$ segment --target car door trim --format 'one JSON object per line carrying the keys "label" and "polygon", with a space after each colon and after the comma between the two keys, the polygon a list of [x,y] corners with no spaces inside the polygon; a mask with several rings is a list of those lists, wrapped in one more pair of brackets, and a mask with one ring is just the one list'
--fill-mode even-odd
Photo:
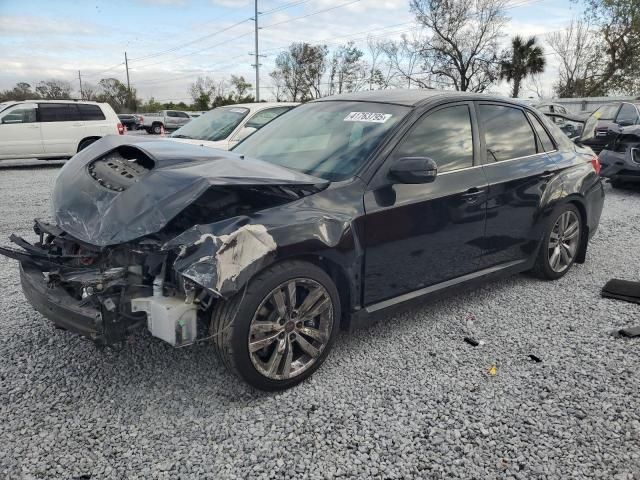
{"label": "car door trim", "polygon": [[452,287],[492,274],[527,263],[528,259],[516,260],[504,263],[480,270],[455,278],[394,297],[365,307],[366,314],[374,314],[380,311],[403,303],[409,301]]}

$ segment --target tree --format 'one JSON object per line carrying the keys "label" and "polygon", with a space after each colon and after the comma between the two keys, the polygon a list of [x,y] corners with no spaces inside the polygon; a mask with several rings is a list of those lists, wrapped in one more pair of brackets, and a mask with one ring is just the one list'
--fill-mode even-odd
{"label": "tree", "polygon": [[[393,81],[394,86],[401,86],[411,88],[412,85],[421,88],[432,88],[431,73],[422,71],[419,67],[423,60],[422,53],[423,51],[421,46],[425,41],[424,35],[418,34],[414,34],[410,39],[407,35],[403,34],[401,40],[396,42],[390,41],[383,44],[383,49],[390,67],[394,72],[395,79]],[[392,79],[388,77],[387,86],[392,83]]]}
{"label": "tree", "polygon": [[13,89],[4,91],[0,93],[0,102],[9,101],[19,101],[26,100],[35,99],[39,98],[39,95],[33,91],[31,85],[25,82],[18,82]]}
{"label": "tree", "polygon": [[61,80],[50,79],[52,80],[40,81],[35,88],[36,92],[44,99],[58,100],[63,99],[70,99],[72,88],[69,82]]}
{"label": "tree", "polygon": [[329,94],[358,91],[366,82],[367,76],[367,66],[363,59],[364,53],[351,41],[347,45],[343,45],[334,51],[331,63],[330,72],[330,85]]}
{"label": "tree", "polygon": [[558,97],[571,98],[593,95],[599,96],[605,94],[605,90],[595,85],[602,72],[602,64],[599,54],[599,41],[596,35],[591,30],[589,24],[583,21],[572,21],[568,27],[562,31],[550,33],[547,37],[547,43],[556,54],[559,60],[559,66],[558,79],[554,86],[555,93]]}
{"label": "tree", "polygon": [[84,82],[82,87],[82,98],[83,100],[92,101],[96,101],[97,99],[98,87],[90,83],[86,82]]}
{"label": "tree", "polygon": [[136,97],[137,97],[135,89],[131,89],[131,100],[129,97],[129,92],[126,85],[117,79],[113,78],[106,78],[101,80],[98,85],[99,93],[97,96],[98,101],[109,103],[116,112],[119,113],[137,108],[134,106],[137,102]]}
{"label": "tree", "polygon": [[327,47],[323,45],[311,45],[307,43],[292,43],[288,50],[280,53],[277,57],[275,63],[276,68],[271,74],[271,78],[278,78],[292,101],[302,101],[321,97],[321,80],[327,68]]}
{"label": "tree", "polygon": [[371,61],[369,68],[368,83],[369,90],[378,89],[383,89],[388,88],[392,77],[392,67],[389,61],[384,61],[385,48],[386,42],[380,39],[369,37],[367,39],[367,45]]}
{"label": "tree", "polygon": [[245,81],[244,77],[242,76],[231,75],[230,82],[232,86],[235,90],[238,97],[245,97],[248,90],[252,88],[252,84]]}
{"label": "tree", "polygon": [[601,41],[599,54],[602,70],[585,85],[586,94],[591,95],[617,92],[631,94],[638,92],[640,88],[640,2],[636,0],[585,0],[586,11],[585,15],[587,20],[598,29]]}
{"label": "tree", "polygon": [[546,63],[543,50],[540,46],[536,44],[536,38],[532,36],[525,41],[521,36],[517,35],[512,39],[511,49],[505,53],[504,57],[501,63],[500,77],[512,83],[512,97],[517,98],[520,92],[520,88],[523,80],[529,76],[542,73]]}
{"label": "tree", "polygon": [[499,63],[498,54],[502,28],[507,20],[504,14],[507,0],[411,0],[411,10],[416,16],[417,21],[431,34],[423,43],[414,45],[422,60],[423,68],[437,80],[443,80],[453,86],[456,90],[482,92],[499,77]]}

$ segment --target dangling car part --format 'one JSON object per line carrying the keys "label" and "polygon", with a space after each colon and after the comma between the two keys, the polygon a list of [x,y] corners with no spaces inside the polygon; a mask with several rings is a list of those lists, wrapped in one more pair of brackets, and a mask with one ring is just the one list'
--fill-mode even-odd
{"label": "dangling car part", "polygon": [[309,102],[272,120],[229,152],[184,143],[141,137],[106,137],[83,150],[62,168],[52,191],[52,221],[35,223],[36,242],[12,236],[13,247],[0,247],[0,253],[18,260],[24,292],[32,305],[57,325],[107,345],[123,341],[129,333],[146,326],[153,336],[178,347],[206,339],[211,340],[225,365],[255,387],[268,390],[288,388],[312,374],[324,362],[339,329],[348,329],[376,318],[385,318],[398,307],[498,275],[530,270],[541,278],[556,279],[566,274],[575,262],[585,262],[588,242],[597,228],[604,198],[597,159],[590,150],[574,144],[551,122],[531,108],[501,97],[412,90],[356,93]]}
{"label": "dangling car part", "polygon": [[636,184],[640,183],[640,125],[619,128],[619,132],[609,144],[600,152],[599,157],[602,168],[601,175],[610,179],[611,183],[614,187],[619,187],[626,183]]}

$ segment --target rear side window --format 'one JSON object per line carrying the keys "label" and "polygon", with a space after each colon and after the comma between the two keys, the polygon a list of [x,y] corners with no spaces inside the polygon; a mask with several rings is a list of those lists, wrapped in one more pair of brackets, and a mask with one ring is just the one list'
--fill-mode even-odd
{"label": "rear side window", "polygon": [[527,111],[527,116],[529,120],[533,126],[540,144],[538,149],[541,153],[542,151],[547,152],[555,150],[555,147],[552,140],[547,132],[536,117],[528,112]]}
{"label": "rear side window", "polygon": [[473,139],[469,107],[465,105],[456,105],[458,106],[447,107],[428,114],[417,121],[409,132],[402,140],[394,153],[394,158],[409,157],[429,157],[435,161],[438,166],[438,172],[442,173],[473,166]]}
{"label": "rear side window", "polygon": [[486,104],[479,107],[479,118],[484,127],[488,162],[507,160],[537,154],[535,135],[523,111],[517,108],[499,105],[490,105]]}
{"label": "rear side window", "polygon": [[58,104],[54,103],[45,103],[39,104],[40,118],[40,122],[54,122],[77,121],[81,120],[80,114],[76,104],[66,104],[62,103]]}
{"label": "rear side window", "polygon": [[266,124],[275,118],[287,111],[293,107],[277,107],[263,110],[259,112],[255,115],[247,122],[246,127],[250,127],[254,128],[259,129]]}
{"label": "rear side window", "polygon": [[79,110],[81,118],[86,121],[105,120],[105,116],[100,107],[96,105],[86,104],[78,104],[77,106]]}

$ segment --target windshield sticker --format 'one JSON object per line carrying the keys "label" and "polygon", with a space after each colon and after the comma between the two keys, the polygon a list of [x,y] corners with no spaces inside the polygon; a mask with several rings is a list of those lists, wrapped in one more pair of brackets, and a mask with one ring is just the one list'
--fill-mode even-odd
{"label": "windshield sticker", "polygon": [[381,123],[385,123],[388,119],[392,117],[392,114],[379,113],[367,112],[351,112],[345,117],[344,122],[360,122]]}

